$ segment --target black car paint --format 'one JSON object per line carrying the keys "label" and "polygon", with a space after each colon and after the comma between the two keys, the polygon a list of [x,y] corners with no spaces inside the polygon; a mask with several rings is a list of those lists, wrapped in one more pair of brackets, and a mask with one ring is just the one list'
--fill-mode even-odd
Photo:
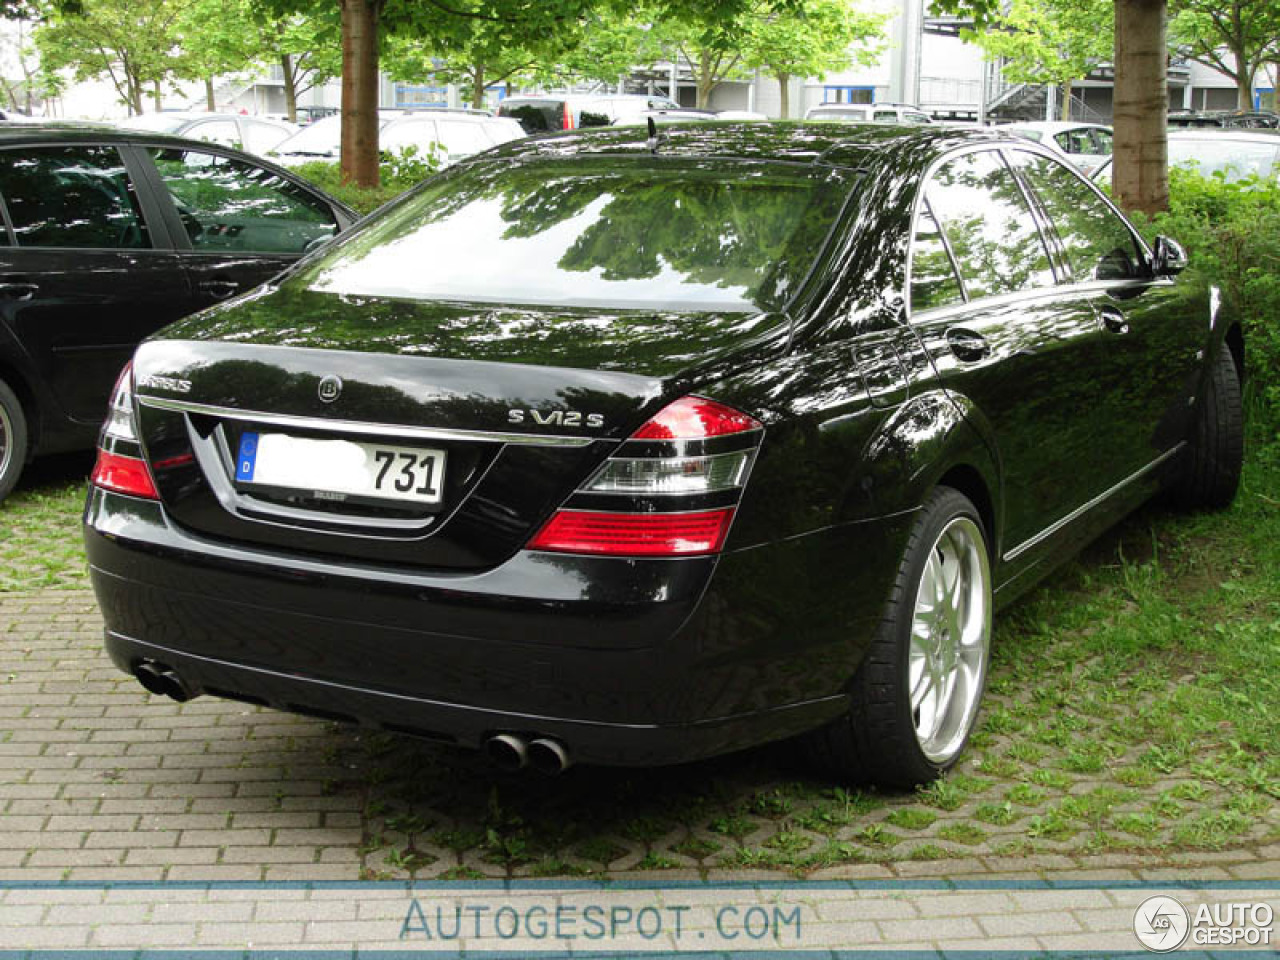
{"label": "black car paint", "polygon": [[287,179],[330,208],[341,230],[359,218],[351,209],[267,161],[208,142],[86,124],[28,124],[0,128],[0,152],[45,147],[111,146],[117,149],[132,181],[153,247],[149,249],[70,249],[0,245],[0,378],[12,387],[23,402],[30,433],[29,457],[92,447],[110,389],[138,343],[161,327],[239,292],[255,288],[298,260],[297,255],[208,253],[193,250],[177,210],[148,153],[148,147],[184,149],[242,161]]}
{"label": "black car paint", "polygon": [[[980,134],[877,128],[852,137],[819,125],[716,126],[664,132],[666,148],[691,156],[773,158],[843,168],[855,199],[794,300],[726,344],[716,336],[721,317],[694,320],[706,343],[669,335],[676,318],[637,318],[634,337],[527,342],[469,339],[466,331],[495,309],[434,305],[338,304],[319,311],[304,292],[269,288],[173,327],[138,351],[138,373],[191,380],[193,401],[333,419],[450,423],[452,397],[427,389],[441,378],[486,385],[457,423],[592,439],[574,450],[496,444],[471,496],[446,526],[412,546],[376,530],[306,529],[225,510],[194,465],[182,463],[202,419],[151,406],[165,391],[140,389],[143,442],[151,458],[180,464],[156,471],[165,506],[93,490],[86,511],[86,539],[113,660],[127,671],[143,658],[161,661],[208,692],[474,745],[498,730],[559,736],[582,761],[640,765],[693,759],[811,729],[846,709],[845,687],[873,636],[918,504],[940,482],[959,488],[976,503],[991,536],[998,600],[1006,603],[1171,477],[1206,357],[1217,356],[1232,321],[1186,280],[1152,277],[1119,290],[1103,285],[1046,309],[1043,294],[1005,298],[1029,329],[1007,341],[989,329],[992,354],[1021,364],[1017,383],[958,361],[945,335],[974,308],[909,317],[905,293],[911,228],[921,179],[948,152],[1007,141]],[[693,391],[760,418],[766,433],[725,550],[718,556],[656,561],[537,553],[521,546],[602,456],[667,402]],[[646,142],[632,131],[540,138],[496,151],[499,157],[643,152]],[[601,430],[497,425],[505,408],[556,406],[604,413]],[[1144,347],[1140,358],[1115,349],[1097,311],[1121,309]],[[450,339],[422,337],[414,322],[446,312],[468,322]],[[351,408],[317,402],[317,380],[337,371],[348,385]],[[423,392],[385,404],[387,371],[399,369]],[[1077,363],[1102,361],[1105,396]],[[409,331],[388,357],[378,332]],[[1036,413],[1048,411],[1054,435],[1044,437]]]}

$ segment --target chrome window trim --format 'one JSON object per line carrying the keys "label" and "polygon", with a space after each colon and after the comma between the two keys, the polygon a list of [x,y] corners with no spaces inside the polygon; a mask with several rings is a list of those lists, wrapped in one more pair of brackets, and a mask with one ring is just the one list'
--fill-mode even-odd
{"label": "chrome window trim", "polygon": [[1090,511],[1131,483],[1136,481],[1162,464],[1187,446],[1186,441],[1182,441],[1162,454],[1146,465],[1069,513],[1027,540],[1006,552],[1003,556],[1004,562],[1010,562],[1041,543]]}
{"label": "chrome window trim", "polygon": [[158,409],[273,425],[282,427],[353,434],[391,436],[423,440],[457,440],[484,441],[522,445],[577,448],[589,445],[604,437],[527,434],[452,428],[440,428],[328,419],[285,414],[278,414],[216,406],[152,396],[137,395],[137,400],[141,405]]}

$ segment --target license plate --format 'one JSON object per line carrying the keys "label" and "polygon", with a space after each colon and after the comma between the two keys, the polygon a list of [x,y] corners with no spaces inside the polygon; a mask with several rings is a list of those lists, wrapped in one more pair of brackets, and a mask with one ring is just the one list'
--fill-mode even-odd
{"label": "license plate", "polygon": [[446,453],[440,450],[344,440],[320,440],[275,433],[246,432],[241,437],[237,457],[235,478],[239,483],[311,491],[321,498],[343,499],[353,497],[402,500],[426,504],[439,504],[442,498]]}

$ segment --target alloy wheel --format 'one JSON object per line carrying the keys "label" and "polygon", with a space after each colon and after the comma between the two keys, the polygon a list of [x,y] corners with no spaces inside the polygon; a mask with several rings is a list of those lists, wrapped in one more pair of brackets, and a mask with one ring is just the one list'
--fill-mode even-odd
{"label": "alloy wheel", "polygon": [[920,578],[912,619],[908,670],[911,712],[917,740],[924,755],[933,763],[946,764],[961,750],[973,724],[981,698],[989,654],[992,612],[989,563],[984,538],[979,526],[969,517],[959,516],[947,523],[932,546]]}

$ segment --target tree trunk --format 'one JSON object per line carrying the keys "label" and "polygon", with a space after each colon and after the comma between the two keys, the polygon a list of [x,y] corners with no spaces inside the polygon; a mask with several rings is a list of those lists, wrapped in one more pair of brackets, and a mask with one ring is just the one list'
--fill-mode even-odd
{"label": "tree trunk", "polygon": [[1061,91],[1061,104],[1060,119],[1065,122],[1071,121],[1071,106],[1073,86],[1073,81],[1069,79],[1062,82]]}
{"label": "tree trunk", "polygon": [[699,62],[696,80],[696,109],[707,109],[711,93],[715,85],[713,74],[712,59],[709,51],[703,50],[699,52]]}
{"label": "tree trunk", "polygon": [[1253,112],[1254,106],[1253,73],[1246,64],[1244,60],[1237,55],[1237,71],[1236,79],[1237,83],[1238,99],[1237,108],[1242,111]]}
{"label": "tree trunk", "polygon": [[297,111],[297,98],[296,79],[294,73],[293,57],[289,54],[281,54],[281,62],[286,110],[286,115],[289,122],[296,123]]}
{"label": "tree trunk", "polygon": [[781,119],[790,119],[790,99],[789,82],[791,78],[790,74],[786,72],[777,72],[777,78],[780,88],[780,113]]}
{"label": "tree trunk", "polygon": [[342,72],[341,181],[368,188],[377,187],[379,183],[378,148],[378,111],[379,91],[377,31],[381,0],[341,0],[343,68]]}
{"label": "tree trunk", "polygon": [[478,109],[484,108],[485,88],[485,67],[481,64],[475,64],[472,76],[472,89],[471,106]]}
{"label": "tree trunk", "polygon": [[1167,142],[1166,122],[1168,113],[1166,22],[1167,10],[1165,0],[1115,0],[1115,51],[1113,192],[1121,209],[1152,214],[1168,207]]}
{"label": "tree trunk", "polygon": [[212,112],[216,111],[216,104],[214,83],[212,78],[206,78],[204,81],[206,101],[206,107],[208,111]]}
{"label": "tree trunk", "polygon": [[158,113],[162,108],[161,84],[159,80],[155,80],[153,83],[153,99],[154,111]]}

